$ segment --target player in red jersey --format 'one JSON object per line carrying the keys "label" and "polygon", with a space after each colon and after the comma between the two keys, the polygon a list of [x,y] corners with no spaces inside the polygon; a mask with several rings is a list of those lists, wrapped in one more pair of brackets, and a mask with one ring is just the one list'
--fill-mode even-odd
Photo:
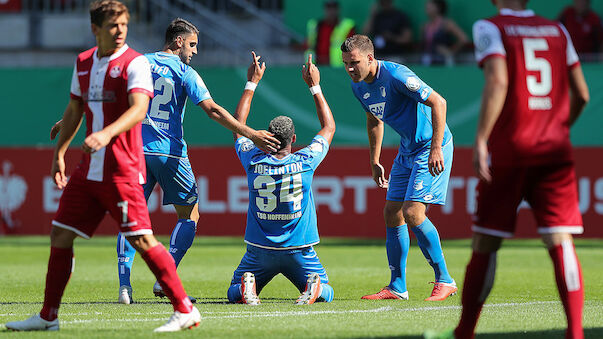
{"label": "player in red jersey", "polygon": [[496,265],[496,253],[504,239],[514,234],[518,204],[524,199],[530,204],[538,225],[538,229],[553,261],[557,285],[568,322],[566,338],[583,338],[582,317],[584,290],[581,270],[571,235],[583,233],[582,217],[579,211],[576,180],[569,137],[569,128],[576,120],[589,99],[588,90],[575,49],[565,28],[560,24],[535,15],[531,10],[526,10],[526,0],[494,0],[500,15],[474,23],[473,29],[477,60],[484,71],[486,82],[484,87],[474,153],[474,165],[480,179],[473,239],[473,255],[467,267],[462,296],[463,311],[457,328],[440,334],[440,337],[473,338],[479,314],[493,284]]}
{"label": "player in red jersey", "polygon": [[[120,230],[141,255],[159,282],[174,307],[174,313],[167,323],[154,331],[159,332],[175,331],[196,326],[200,323],[200,312],[191,304],[177,274],[174,261],[167,251],[153,236],[142,187],[145,171],[142,149],[141,123],[147,111],[149,99],[153,94],[152,80],[148,60],[125,44],[129,14],[127,8],[120,2],[113,0],[94,1],[90,7],[91,27],[97,41],[97,46],[78,55],[71,85],[71,99],[63,115],[62,132],[56,146],[51,173],[58,187],[64,190],[51,232],[51,249],[46,280],[44,303],[41,311],[27,320],[7,323],[6,328],[13,330],[59,330],[57,314],[61,299],[73,269],[73,243],[76,236],[90,238],[107,211],[118,224]],[[80,126],[84,113],[86,117],[86,138],[82,147],[85,152],[82,160],[67,183],[65,172],[64,154]]]}

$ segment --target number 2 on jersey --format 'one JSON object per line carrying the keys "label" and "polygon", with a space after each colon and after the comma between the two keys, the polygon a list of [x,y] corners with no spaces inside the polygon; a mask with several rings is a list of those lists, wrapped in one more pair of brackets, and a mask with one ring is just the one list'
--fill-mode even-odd
{"label": "number 2 on jersey", "polygon": [[[265,175],[256,177],[254,181],[254,188],[258,190],[259,197],[256,197],[255,202],[259,210],[263,212],[271,212],[275,210],[277,206],[277,198],[274,192],[276,189],[276,183],[273,177]],[[293,202],[293,210],[296,211],[301,209],[301,201],[303,196],[302,187],[302,177],[300,173],[296,174],[287,174],[283,175],[279,197],[281,202]]]}
{"label": "number 2 on jersey", "polygon": [[168,103],[172,100],[173,92],[173,84],[164,77],[160,77],[155,81],[154,88],[156,94],[158,90],[163,92],[162,93],[154,96],[151,103],[151,107],[148,115],[152,118],[157,118],[165,120],[169,120],[169,111],[160,110],[160,105],[164,105]]}

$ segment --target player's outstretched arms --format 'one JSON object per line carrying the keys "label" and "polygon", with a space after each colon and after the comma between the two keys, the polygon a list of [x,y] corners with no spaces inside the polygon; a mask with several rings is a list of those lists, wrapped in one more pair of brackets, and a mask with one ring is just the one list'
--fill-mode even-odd
{"label": "player's outstretched arms", "polygon": [[491,175],[487,160],[488,156],[487,142],[491,132],[502,110],[507,95],[508,85],[507,65],[505,58],[493,57],[485,60],[484,69],[485,83],[483,91],[475,143],[473,155],[473,162],[474,168],[480,180],[487,182],[491,182]]}
{"label": "player's outstretched arms", "polygon": [[569,70],[570,98],[570,107],[569,126],[571,127],[575,122],[590,99],[589,90],[583,74],[582,69],[580,63]]}
{"label": "player's outstretched arms", "polygon": [[388,187],[388,181],[386,177],[384,168],[380,163],[380,156],[384,131],[384,123],[379,119],[375,117],[369,112],[365,112],[367,117],[367,131],[369,142],[370,163],[372,175],[375,182],[380,188],[387,189]]}
{"label": "player's outstretched arms", "polygon": [[251,51],[252,61],[248,69],[247,76],[247,83],[235,111],[234,118],[236,124],[242,127],[239,129],[231,129],[235,140],[242,136],[247,137],[252,140],[257,147],[267,152],[275,152],[279,149],[280,141],[274,137],[272,133],[264,130],[258,131],[252,129],[245,124],[250,111],[250,107],[254,92],[266,69],[265,61],[260,65],[259,60],[261,56],[256,56],[255,52]]}
{"label": "player's outstretched arms", "polygon": [[130,106],[119,118],[98,132],[92,133],[85,139],[81,149],[88,153],[93,153],[104,147],[110,142],[112,138],[117,136],[122,133],[129,130],[145,118],[150,99],[147,94],[139,92],[135,92],[128,94],[128,96]]}
{"label": "player's outstretched arms", "polygon": [[302,76],[304,80],[309,87],[314,100],[318,117],[322,128],[317,134],[324,137],[330,145],[336,129],[335,122],[332,113],[320,87],[320,73],[317,67],[312,62],[312,55],[309,53],[307,62],[302,68]]}
{"label": "player's outstretched arms", "polygon": [[68,147],[79,128],[83,119],[83,114],[84,110],[82,101],[78,99],[71,99],[65,110],[63,117],[60,121],[63,132],[60,135],[56,145],[51,170],[51,176],[59,189],[63,189],[67,183],[65,172],[65,168],[64,155]]}

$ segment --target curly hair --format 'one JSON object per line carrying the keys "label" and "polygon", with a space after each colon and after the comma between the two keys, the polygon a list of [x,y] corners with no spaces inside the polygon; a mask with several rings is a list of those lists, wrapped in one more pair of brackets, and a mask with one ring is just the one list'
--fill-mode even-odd
{"label": "curly hair", "polygon": [[268,131],[274,134],[274,137],[280,141],[279,149],[283,148],[290,144],[295,133],[295,128],[293,122],[291,118],[287,116],[278,116],[271,120],[268,127]]}

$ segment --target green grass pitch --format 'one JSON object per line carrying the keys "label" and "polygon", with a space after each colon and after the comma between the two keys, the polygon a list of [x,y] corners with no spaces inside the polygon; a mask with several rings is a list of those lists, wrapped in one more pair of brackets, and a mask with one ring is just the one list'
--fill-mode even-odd
{"label": "green grass pitch", "polygon": [[[324,239],[316,250],[326,268],[335,291],[335,300],[332,304],[319,303],[308,306],[292,305],[300,293],[282,276],[277,277],[261,292],[262,305],[254,306],[226,304],[226,292],[233,271],[246,248],[240,238],[218,238],[198,237],[179,268],[179,272],[188,293],[198,298],[203,320],[198,329],[175,334],[179,337],[229,338],[313,338],[418,337],[427,329],[441,330],[455,326],[460,313],[460,296],[454,296],[443,302],[423,302],[431,291],[433,272],[414,243],[410,252],[407,271],[410,301],[360,301],[361,295],[378,291],[390,280],[383,240]],[[152,330],[167,320],[173,310],[166,301],[155,298],[151,293],[154,278],[140,257],[136,257],[132,274],[135,305],[116,304],[118,287],[114,237],[96,237],[91,240],[76,239],[76,264],[59,313],[61,324],[60,338],[129,338],[154,336]],[[495,285],[484,309],[478,327],[478,338],[563,338],[566,324],[562,306],[558,300],[552,267],[547,253],[538,240],[515,240],[506,242],[499,254]],[[40,310],[49,249],[49,237],[0,237],[0,323],[23,319]],[[577,251],[582,264],[586,289],[585,293],[584,324],[587,338],[603,338],[603,240],[577,240]],[[443,241],[444,250],[451,274],[462,287],[465,266],[470,256],[469,240]],[[57,337],[57,333],[25,333],[7,332],[1,329],[0,337],[19,338]]]}

